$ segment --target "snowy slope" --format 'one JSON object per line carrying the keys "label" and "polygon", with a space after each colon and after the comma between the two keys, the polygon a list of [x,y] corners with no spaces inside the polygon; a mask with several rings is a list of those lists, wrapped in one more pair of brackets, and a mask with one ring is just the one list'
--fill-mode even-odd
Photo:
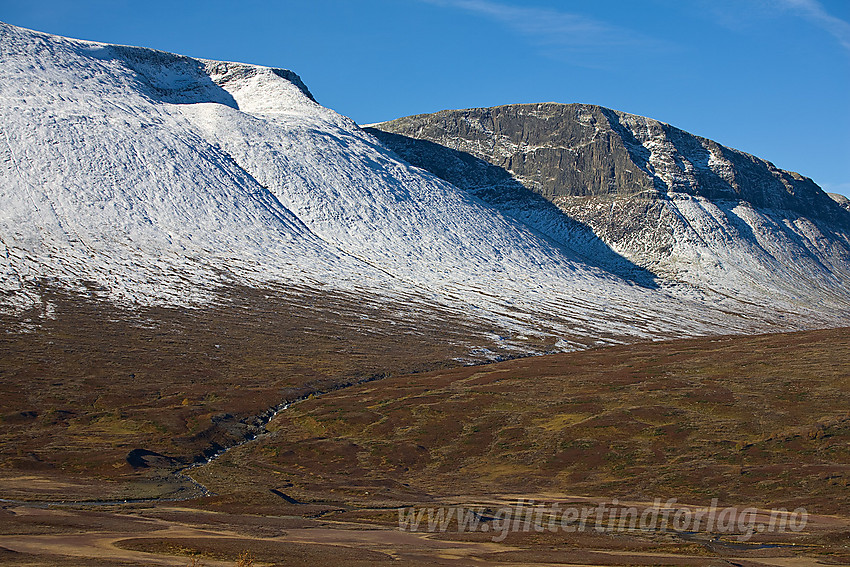
{"label": "snowy slope", "polygon": [[[305,258],[319,274],[338,273],[339,258],[252,178],[189,128],[185,121],[158,98],[182,99],[180,78],[161,73],[153,81],[131,69],[139,61],[120,56],[135,51],[63,40],[3,25],[2,36],[2,151],[2,238],[6,261],[3,288],[13,292],[40,278],[54,278],[71,287],[89,281],[108,289],[107,296],[142,301],[195,301],[207,297],[208,282],[221,282],[223,267],[229,266],[264,277],[257,268],[270,254]],[[227,95],[208,80],[193,92],[199,99]],[[150,66],[166,56],[151,52]],[[173,89],[159,98],[162,87]]]}
{"label": "snowy slope", "polygon": [[777,169],[773,164],[647,118],[590,105],[545,103],[452,111],[408,117],[375,126],[371,131],[400,155],[471,192],[555,240],[583,251],[589,260],[628,277],[654,277],[661,286],[678,295],[690,292],[706,298],[728,295],[748,304],[795,312],[830,312],[846,324],[850,300],[850,215],[806,177]]}
{"label": "snowy slope", "polygon": [[434,303],[478,319],[482,327],[515,335],[553,333],[567,349],[575,339],[614,339],[791,328],[835,322],[834,314],[804,310],[788,313],[718,297],[693,299],[629,281],[602,266],[588,264],[576,248],[555,241],[462,190],[404,162],[345,117],[320,106],[293,72],[242,64],[199,60],[146,49],[75,41],[0,24],[0,287],[7,310],[39,303],[39,285],[58,286],[128,304],[203,305],[232,284],[256,287],[305,286],[402,299],[425,310]]}

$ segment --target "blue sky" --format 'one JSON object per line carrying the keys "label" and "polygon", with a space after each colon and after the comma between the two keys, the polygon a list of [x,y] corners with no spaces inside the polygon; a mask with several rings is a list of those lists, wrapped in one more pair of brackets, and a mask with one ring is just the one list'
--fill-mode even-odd
{"label": "blue sky", "polygon": [[767,159],[779,166],[809,176],[827,190],[850,195],[850,0],[645,0],[641,1],[465,0],[298,0],[272,2],[162,1],[129,2],[117,0],[38,1],[0,0],[0,21],[57,34],[99,41],[145,46],[199,57],[241,61],[292,69],[302,77],[320,102],[364,124],[443,109],[545,101],[593,103],[658,119]]}

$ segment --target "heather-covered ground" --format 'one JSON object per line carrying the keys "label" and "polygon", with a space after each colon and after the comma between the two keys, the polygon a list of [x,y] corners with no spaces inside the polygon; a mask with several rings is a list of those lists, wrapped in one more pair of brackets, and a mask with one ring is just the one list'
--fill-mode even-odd
{"label": "heather-covered ground", "polygon": [[[848,513],[850,334],[846,329],[754,336],[702,338],[602,348],[465,367],[448,357],[465,328],[453,334],[424,317],[420,333],[367,332],[346,323],[342,300],[321,319],[314,316],[319,303],[296,308],[272,301],[265,316],[246,322],[237,305],[222,306],[214,329],[184,312],[156,312],[156,323],[131,325],[96,312],[70,319],[60,315],[27,333],[4,336],[0,495],[30,501],[200,495],[175,469],[215,438],[226,442],[227,426],[279,402],[280,395],[331,389],[331,384],[380,375],[379,379],[315,395],[281,412],[252,440],[187,473],[215,494],[183,501],[60,507],[7,502],[0,509],[0,554],[5,565],[185,565],[233,565],[247,551],[258,565],[353,565],[392,561],[396,564],[787,565],[847,564]],[[646,510],[656,498],[677,498],[677,505],[696,510],[711,503],[762,510],[805,508],[810,515],[803,531],[756,534],[742,542],[739,533],[675,533],[669,524],[652,529],[608,532],[511,530],[500,542],[482,529],[458,534],[456,521],[443,532],[398,530],[399,509],[477,509],[493,531],[498,511],[523,501],[584,507],[612,501]],[[126,459],[128,450],[143,447],[162,455],[134,468]],[[310,320],[297,315],[310,307]]]}

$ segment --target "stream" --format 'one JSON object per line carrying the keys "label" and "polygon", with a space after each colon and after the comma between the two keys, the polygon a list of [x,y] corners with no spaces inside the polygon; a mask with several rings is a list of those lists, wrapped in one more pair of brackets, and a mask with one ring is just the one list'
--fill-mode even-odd
{"label": "stream", "polygon": [[[190,464],[173,471],[172,476],[191,486],[194,490],[190,490],[191,494],[180,496],[160,496],[145,498],[137,498],[102,500],[54,500],[46,501],[0,498],[0,503],[20,505],[36,508],[63,507],[86,507],[113,506],[127,504],[138,504],[162,502],[177,502],[193,500],[202,497],[215,495],[211,490],[190,476],[189,472],[193,469],[207,465],[211,463],[229,451],[271,434],[264,427],[276,417],[295,403],[308,399],[311,395],[317,396],[328,392],[314,392],[270,408],[261,414],[255,416],[253,420],[262,431],[258,434],[250,433],[241,441],[220,449],[204,459]],[[355,384],[347,384],[341,387],[348,387]],[[328,391],[336,390],[341,388],[334,388]]]}
{"label": "stream", "polygon": [[160,496],[145,498],[112,499],[104,500],[57,500],[43,501],[0,498],[0,504],[13,504],[37,508],[60,507],[92,507],[165,502],[177,502],[193,500],[202,497],[215,495],[211,490],[190,476],[189,472],[194,469],[211,463],[233,449],[262,438],[270,434],[265,428],[275,417],[296,403],[332,392],[384,378],[386,374],[376,374],[363,379],[337,383],[321,390],[313,390],[296,398],[271,407],[265,411],[242,422],[251,422],[259,433],[248,433],[242,440],[222,448],[204,458],[195,459],[196,461],[172,471],[173,477],[191,486],[195,490],[189,490],[190,494],[179,496]]}

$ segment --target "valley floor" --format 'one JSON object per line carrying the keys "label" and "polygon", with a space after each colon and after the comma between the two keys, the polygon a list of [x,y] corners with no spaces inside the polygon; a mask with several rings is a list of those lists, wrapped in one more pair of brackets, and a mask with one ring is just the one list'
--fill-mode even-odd
{"label": "valley floor", "polygon": [[[465,367],[463,334],[476,332],[460,318],[445,332],[446,314],[423,314],[417,329],[362,324],[361,309],[347,313],[345,298],[315,297],[303,304],[247,295],[214,313],[149,312],[129,321],[94,304],[67,305],[57,296],[55,317],[18,332],[7,326],[0,363],[0,563],[12,565],[236,565],[241,555],[259,565],[363,565],[383,562],[398,565],[850,565],[850,329],[836,329],[751,336],[710,337],[621,345]],[[711,506],[750,513],[755,524],[766,526],[773,510],[804,511],[806,521],[787,529],[749,533],[741,522],[722,528],[676,529],[674,513],[701,514]],[[669,510],[669,517],[644,528],[612,529],[611,516],[589,517],[582,530],[553,512],[556,502],[561,509]],[[266,423],[255,418],[271,406],[303,397]],[[186,468],[212,448],[233,446],[208,464]],[[460,532],[456,513],[478,524]],[[442,525],[431,517],[442,510],[455,516]],[[412,513],[420,524],[398,528]]]}
{"label": "valley floor", "polygon": [[[251,565],[362,565],[381,564],[404,565],[667,565],[712,566],[716,565],[785,566],[841,565],[848,563],[847,540],[850,517],[809,515],[804,531],[761,535],[742,543],[737,536],[682,533],[671,530],[635,530],[601,533],[592,528],[572,533],[529,530],[509,532],[503,540],[483,531],[459,533],[454,525],[444,532],[399,530],[396,511],[383,508],[305,505],[303,511],[285,505],[272,516],[209,510],[203,501],[179,505],[115,506],[97,510],[71,507],[34,508],[27,506],[7,506],[0,510],[0,558],[5,565],[36,566],[123,566],[127,565],[216,566]],[[489,502],[516,503],[519,496],[528,501],[552,500],[552,495],[511,495],[493,495]],[[469,506],[481,504],[481,497],[467,497]],[[450,500],[455,505],[466,502],[462,496]],[[595,499],[566,498],[573,503]]]}

